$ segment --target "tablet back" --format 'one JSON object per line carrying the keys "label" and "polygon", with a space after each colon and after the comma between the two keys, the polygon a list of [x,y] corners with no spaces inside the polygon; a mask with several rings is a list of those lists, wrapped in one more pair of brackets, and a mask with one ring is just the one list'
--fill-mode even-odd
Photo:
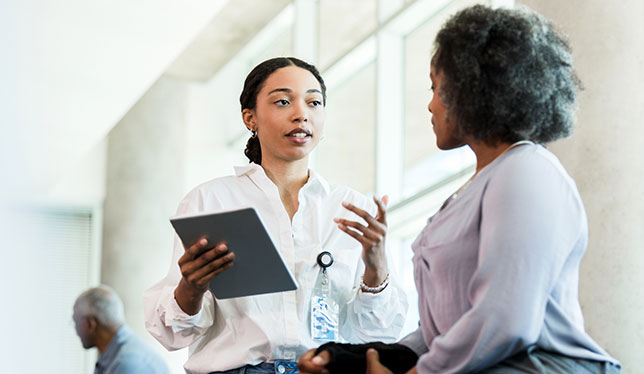
{"label": "tablet back", "polygon": [[197,242],[202,237],[208,238],[209,247],[213,247],[222,242],[227,243],[229,251],[235,252],[234,266],[210,280],[210,290],[217,299],[222,299],[293,290],[297,289],[296,281],[285,264],[279,252],[273,243],[254,208],[245,208],[238,210],[216,213],[177,217],[169,219],[186,248]]}

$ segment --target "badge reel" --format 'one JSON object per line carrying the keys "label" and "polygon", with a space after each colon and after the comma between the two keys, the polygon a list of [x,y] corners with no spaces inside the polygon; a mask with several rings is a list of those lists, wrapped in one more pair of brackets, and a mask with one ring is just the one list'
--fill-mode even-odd
{"label": "badge reel", "polygon": [[332,255],[327,250],[319,254],[316,261],[322,270],[319,274],[313,292],[311,303],[311,335],[313,340],[320,341],[333,341],[338,339],[339,310],[339,306],[330,296],[330,281],[328,275],[327,268],[331,266],[334,260]]}

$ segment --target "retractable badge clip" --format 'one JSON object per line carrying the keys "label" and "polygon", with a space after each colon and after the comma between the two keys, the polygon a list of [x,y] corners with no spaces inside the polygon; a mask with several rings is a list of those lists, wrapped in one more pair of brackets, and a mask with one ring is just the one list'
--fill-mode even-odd
{"label": "retractable badge clip", "polygon": [[311,335],[314,340],[323,341],[332,341],[338,339],[339,308],[336,302],[330,298],[330,283],[327,270],[333,263],[334,259],[331,253],[327,251],[323,251],[317,257],[317,264],[322,268],[322,272],[318,277],[318,281],[313,293],[311,305]]}
{"label": "retractable badge clip", "polygon": [[332,265],[334,261],[334,259],[331,253],[327,251],[322,251],[317,257],[317,263],[323,270],[323,272],[326,272],[326,269]]}

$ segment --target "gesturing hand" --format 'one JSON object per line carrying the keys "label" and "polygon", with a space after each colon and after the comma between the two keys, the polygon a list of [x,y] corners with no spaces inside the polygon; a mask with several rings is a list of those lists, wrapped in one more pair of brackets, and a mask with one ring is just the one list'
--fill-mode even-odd
{"label": "gesturing hand", "polygon": [[175,297],[180,307],[188,314],[194,314],[198,312],[200,308],[203,295],[208,288],[209,281],[222,272],[233,266],[234,253],[229,253],[226,244],[222,243],[207,250],[208,242],[204,237],[196,243],[189,247],[181,257],[178,262],[182,276],[181,280],[175,291]]}
{"label": "gesturing hand", "polygon": [[358,222],[345,219],[335,218],[334,220],[340,229],[360,242],[363,248],[362,256],[365,266],[365,273],[364,280],[367,285],[373,286],[377,286],[385,279],[387,272],[387,265],[385,253],[385,240],[387,231],[386,212],[386,205],[389,198],[385,195],[381,200],[374,196],[373,200],[378,207],[378,211],[375,217],[371,216],[368,212],[349,203],[343,203],[343,206],[363,219],[367,225]]}

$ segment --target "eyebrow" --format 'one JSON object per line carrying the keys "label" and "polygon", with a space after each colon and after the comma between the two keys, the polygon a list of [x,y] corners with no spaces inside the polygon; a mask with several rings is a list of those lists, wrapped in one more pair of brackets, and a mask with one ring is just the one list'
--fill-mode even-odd
{"label": "eyebrow", "polygon": [[[285,92],[290,93],[294,91],[288,88],[277,88],[272,90],[266,95],[269,95],[276,92]],[[316,89],[309,89],[305,92],[308,93],[315,93],[322,94],[320,90]]]}

